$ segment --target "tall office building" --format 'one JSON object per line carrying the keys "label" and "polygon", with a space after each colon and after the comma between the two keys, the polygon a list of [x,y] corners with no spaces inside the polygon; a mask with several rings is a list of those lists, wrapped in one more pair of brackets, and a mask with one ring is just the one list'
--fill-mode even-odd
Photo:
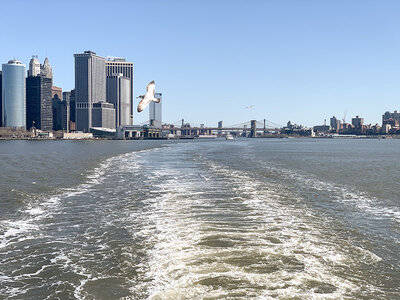
{"label": "tall office building", "polygon": [[153,102],[150,103],[149,111],[149,115],[150,125],[158,127],[161,127],[162,125],[162,94],[160,93],[156,93],[154,98],[161,99],[161,100],[159,103]]}
{"label": "tall office building", "polygon": [[54,86],[51,87],[52,102],[52,106],[53,124],[53,130],[58,131],[58,130],[62,130],[61,122],[62,116],[62,103],[61,105],[62,99],[62,88]]}
{"label": "tall office building", "polygon": [[129,109],[130,115],[130,119],[128,125],[132,125],[134,121],[134,62],[128,62],[123,58],[108,58],[106,62],[106,76],[113,76],[119,74],[124,74],[122,75],[130,80],[130,105]]}
{"label": "tall office building", "polygon": [[92,121],[92,115],[93,103],[106,102],[106,77],[105,58],[98,56],[93,51],[86,51],[81,54],[74,54],[75,62],[75,88],[76,110],[76,130],[89,132],[91,127],[93,126]]}
{"label": "tall office building", "polygon": [[63,92],[63,100],[61,104],[61,129],[66,131],[69,132],[70,128],[70,119],[71,121],[70,112],[71,114],[70,110],[71,92]]}
{"label": "tall office building", "polygon": [[40,65],[40,73],[43,77],[47,78],[51,78],[49,79],[53,80],[53,75],[52,68],[49,62],[49,59],[46,57],[43,65]]}
{"label": "tall office building", "polygon": [[36,128],[46,131],[51,131],[53,128],[52,96],[51,90],[52,86],[52,81],[50,78],[46,78],[40,75],[36,76],[28,76],[26,79],[26,128],[29,129],[33,126]]}
{"label": "tall office building", "polygon": [[21,64],[19,61],[14,59],[5,64],[2,65],[2,113],[2,122],[4,127],[25,128],[26,122],[26,107],[25,84],[25,65]]}
{"label": "tall office building", "polygon": [[131,80],[120,73],[112,76],[107,76],[107,101],[113,104],[115,109],[115,115],[116,127],[126,125],[131,125],[131,113],[130,109],[131,99]]}
{"label": "tall office building", "polygon": [[70,119],[69,130],[71,131],[75,131],[76,129],[76,106],[75,93],[75,89],[71,90],[69,99],[70,107]]}
{"label": "tall office building", "polygon": [[29,65],[28,76],[29,77],[34,77],[40,75],[41,70],[41,66],[39,60],[38,61],[38,56],[34,55],[30,61]]}

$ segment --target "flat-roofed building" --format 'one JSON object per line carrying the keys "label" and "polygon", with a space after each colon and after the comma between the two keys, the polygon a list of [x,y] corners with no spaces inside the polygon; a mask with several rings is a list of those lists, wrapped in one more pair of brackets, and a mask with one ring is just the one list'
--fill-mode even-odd
{"label": "flat-roofed building", "polygon": [[107,102],[114,104],[115,112],[116,127],[127,125],[131,125],[131,114],[130,110],[131,94],[131,80],[121,73],[116,75],[107,76]]}
{"label": "flat-roofed building", "polygon": [[118,74],[123,74],[123,77],[128,78],[130,82],[129,81],[130,91],[129,111],[130,117],[128,125],[132,125],[134,122],[134,62],[127,62],[125,58],[112,57],[108,57],[105,64],[106,68],[106,76],[114,76]]}
{"label": "flat-roofed building", "polygon": [[102,102],[106,102],[106,79],[105,58],[97,55],[91,51],[86,51],[81,54],[74,54],[75,62],[75,89],[76,111],[76,130],[81,131],[89,132],[90,127],[94,126],[92,123],[92,111],[94,103]]}
{"label": "flat-roofed building", "polygon": [[35,76],[28,76],[26,79],[26,128],[29,129],[34,126],[35,128],[40,129],[44,131],[51,131],[53,128],[52,94],[51,92],[52,84],[52,79],[44,77],[40,75]]}

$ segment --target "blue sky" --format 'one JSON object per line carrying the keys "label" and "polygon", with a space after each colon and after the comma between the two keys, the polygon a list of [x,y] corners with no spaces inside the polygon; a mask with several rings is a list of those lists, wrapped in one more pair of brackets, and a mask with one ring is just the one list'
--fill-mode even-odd
{"label": "blue sky", "polygon": [[[400,110],[400,0],[356,1],[339,0],[325,1],[317,0],[177,1],[154,0],[146,1],[82,1],[0,0],[1,31],[0,60],[3,63],[14,57],[27,64],[33,54],[37,54],[42,62],[47,53],[53,67],[54,84],[68,90],[74,88],[74,64],[73,55],[90,49],[103,56],[122,56],[135,63],[135,96],[143,93],[148,82],[155,79],[156,90],[163,93],[163,121],[175,122],[182,118],[197,124],[215,125],[221,119],[227,125],[240,123],[252,119],[266,119],[284,125],[288,120],[306,125],[320,124],[333,115],[341,119],[346,111],[348,120],[357,114],[365,118],[366,123],[381,123],[381,115],[387,110]],[[148,110],[135,115],[135,124],[148,119]]]}

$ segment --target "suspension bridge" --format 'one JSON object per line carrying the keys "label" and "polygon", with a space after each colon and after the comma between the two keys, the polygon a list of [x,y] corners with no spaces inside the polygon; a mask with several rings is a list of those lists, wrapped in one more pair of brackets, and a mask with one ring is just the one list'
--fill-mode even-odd
{"label": "suspension bridge", "polygon": [[127,131],[133,133],[135,137],[138,133],[142,131],[141,136],[148,137],[160,137],[162,132],[169,132],[170,134],[188,137],[200,136],[205,135],[224,134],[231,133],[237,135],[242,135],[252,137],[256,137],[259,132],[265,133],[268,132],[278,132],[283,126],[265,119],[259,120],[252,120],[241,123],[224,126],[222,121],[218,122],[217,126],[204,126],[204,124],[198,124],[191,122],[186,122],[183,118],[175,122],[166,123],[161,127],[153,126],[153,121],[146,121],[136,125],[124,126],[123,130],[125,136]]}

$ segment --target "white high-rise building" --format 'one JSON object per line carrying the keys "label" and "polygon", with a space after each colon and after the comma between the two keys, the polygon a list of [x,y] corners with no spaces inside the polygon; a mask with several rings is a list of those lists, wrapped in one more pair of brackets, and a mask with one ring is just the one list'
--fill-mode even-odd
{"label": "white high-rise building", "polygon": [[34,55],[30,61],[29,65],[28,76],[29,77],[35,77],[39,75],[40,75],[41,70],[41,66],[37,55]]}
{"label": "white high-rise building", "polygon": [[46,77],[44,78],[49,78],[53,80],[53,77],[52,68],[49,62],[49,59],[46,57],[44,61],[44,64],[40,66],[40,72],[41,76]]}

